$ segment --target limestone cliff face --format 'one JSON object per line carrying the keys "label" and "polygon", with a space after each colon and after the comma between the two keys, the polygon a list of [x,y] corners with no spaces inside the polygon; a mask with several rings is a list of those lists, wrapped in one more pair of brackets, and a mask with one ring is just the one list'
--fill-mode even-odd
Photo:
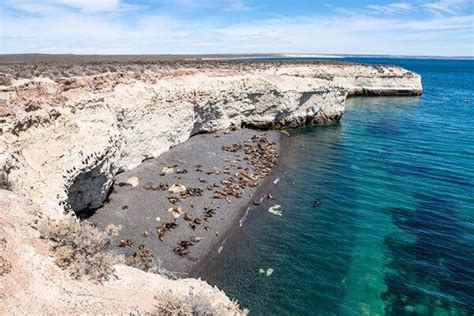
{"label": "limestone cliff face", "polygon": [[344,113],[345,100],[348,95],[421,95],[421,80],[418,75],[398,67],[351,64],[293,64],[276,66],[269,64],[253,70],[222,66],[210,69],[188,68],[154,71],[114,73],[55,80],[43,78],[14,80],[12,85],[0,87],[0,169],[4,170],[0,176],[0,182],[38,203],[50,217],[61,217],[64,210],[72,209],[76,211],[99,207],[103,202],[117,172],[135,167],[145,159],[157,156],[197,133],[242,127],[277,128],[296,127],[308,124],[325,124],[338,121]]}

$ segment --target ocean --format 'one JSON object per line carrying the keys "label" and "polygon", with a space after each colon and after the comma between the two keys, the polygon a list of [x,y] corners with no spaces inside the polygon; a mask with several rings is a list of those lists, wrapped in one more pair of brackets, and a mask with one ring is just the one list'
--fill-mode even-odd
{"label": "ocean", "polygon": [[[203,279],[223,290],[255,315],[474,315],[474,60],[367,58],[346,58],[337,60],[400,65],[421,74],[425,93],[420,97],[360,97],[348,99],[346,112],[340,123],[332,126],[308,127],[289,131],[290,137],[283,136],[282,152],[278,168],[267,188],[275,198],[250,209],[243,225],[226,239],[222,251],[211,260],[201,274]],[[274,203],[282,206],[282,216],[277,216],[267,211]]]}

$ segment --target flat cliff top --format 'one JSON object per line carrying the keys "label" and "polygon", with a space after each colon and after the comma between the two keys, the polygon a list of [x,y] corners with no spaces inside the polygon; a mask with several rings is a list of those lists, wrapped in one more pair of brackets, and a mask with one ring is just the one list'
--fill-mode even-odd
{"label": "flat cliff top", "polygon": [[382,72],[388,68],[406,71],[399,67],[388,65],[373,65],[341,61],[296,59],[289,60],[271,59],[281,57],[285,59],[285,55],[260,55],[256,54],[250,55],[53,55],[31,54],[0,55],[0,74],[6,74],[16,79],[21,78],[48,77],[52,79],[68,77],[74,77],[95,75],[113,72],[141,72],[146,71],[157,72],[170,71],[180,69],[196,69],[217,70],[221,69],[241,71],[264,70],[275,68],[292,66],[297,67],[305,66],[322,67],[327,66],[346,67],[361,66]]}
{"label": "flat cliff top", "polygon": [[[222,63],[227,63],[232,61],[241,62],[249,62],[250,58],[252,63],[257,62],[271,63],[282,62],[276,58],[291,58],[286,55],[278,54],[212,54],[168,55],[87,55],[57,54],[53,55],[49,54],[0,54],[0,64],[31,63],[72,63],[76,64],[87,63],[102,63],[106,62],[123,63],[167,63],[190,62],[206,62],[213,63],[217,62]],[[338,61],[325,60],[321,61],[312,61],[307,59],[297,58],[283,62],[302,63],[341,63]]]}

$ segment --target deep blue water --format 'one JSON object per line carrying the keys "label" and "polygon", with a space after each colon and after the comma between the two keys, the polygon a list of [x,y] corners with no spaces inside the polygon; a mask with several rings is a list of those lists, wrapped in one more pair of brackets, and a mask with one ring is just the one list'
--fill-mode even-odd
{"label": "deep blue water", "polygon": [[[474,315],[474,61],[413,59],[345,59],[346,60],[373,63],[396,64],[417,72],[423,76],[424,95],[418,98],[353,98],[348,100],[346,113],[339,125],[324,127],[310,127],[291,131],[291,136],[285,138],[280,163],[281,181],[269,187],[276,199],[251,209],[243,227],[226,240],[223,250],[208,266],[202,278],[217,285],[256,315]],[[276,216],[266,211],[271,204],[281,204],[284,216]],[[272,268],[270,277],[258,270]],[[471,103],[462,103],[461,99],[468,99]]]}

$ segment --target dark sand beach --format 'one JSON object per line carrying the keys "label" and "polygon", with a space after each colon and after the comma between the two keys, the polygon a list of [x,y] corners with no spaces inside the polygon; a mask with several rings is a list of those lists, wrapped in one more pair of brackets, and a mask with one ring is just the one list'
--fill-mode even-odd
{"label": "dark sand beach", "polygon": [[[199,134],[156,158],[146,161],[134,169],[117,175],[114,187],[107,203],[93,214],[89,219],[102,229],[110,229],[112,223],[119,231],[113,238],[111,249],[126,256],[141,255],[140,248],[153,255],[155,268],[159,262],[160,267],[184,276],[194,269],[207,255],[218,251],[227,233],[238,226],[248,207],[257,203],[268,195],[259,188],[274,168],[277,160],[281,133],[276,131],[265,132],[243,129],[231,133]],[[174,188],[176,192],[169,192]]]}

